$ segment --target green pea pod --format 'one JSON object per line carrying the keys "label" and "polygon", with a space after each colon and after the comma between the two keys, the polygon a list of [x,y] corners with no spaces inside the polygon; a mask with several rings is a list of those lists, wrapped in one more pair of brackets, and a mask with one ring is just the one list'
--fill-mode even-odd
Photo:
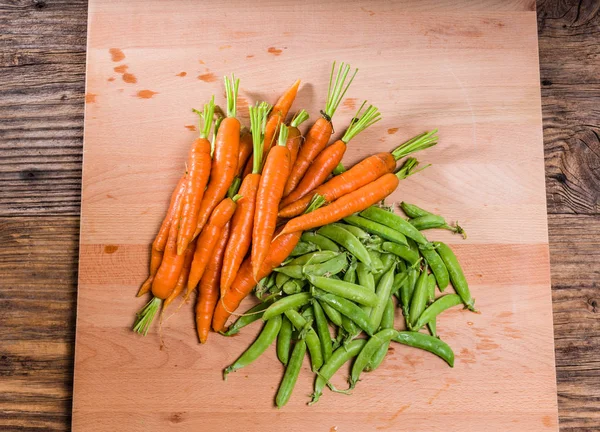
{"label": "green pea pod", "polygon": [[432,215],[433,213],[427,211],[415,205],[404,202],[401,202],[400,206],[403,211],[407,216],[411,218],[415,218],[423,216]]}
{"label": "green pea pod", "polygon": [[337,252],[326,250],[321,251],[317,251],[313,252],[297,257],[293,259],[285,265],[296,265],[317,264],[322,263],[331,259],[337,256],[338,254]]}
{"label": "green pea pod", "polygon": [[260,334],[253,344],[231,365],[226,368],[223,373],[223,376],[226,381],[228,374],[248,365],[254,361],[269,347],[278,335],[282,321],[281,316],[278,315],[267,321],[264,326]]}
{"label": "green pea pod", "polygon": [[357,261],[353,256],[351,262],[346,271],[343,278],[344,281],[352,283],[356,283],[356,275]]}
{"label": "green pea pod", "polygon": [[317,247],[315,244],[306,242],[300,241],[295,247],[290,254],[291,257],[294,257],[304,255],[317,249]]}
{"label": "green pea pod", "polygon": [[314,296],[323,303],[326,303],[354,322],[354,323],[368,334],[371,335],[374,333],[369,321],[369,318],[361,308],[351,301],[333,294],[316,290]]}
{"label": "green pea pod", "polygon": [[285,312],[286,310],[299,308],[301,306],[306,304],[310,301],[312,297],[310,293],[306,292],[284,297],[270,305],[265,311],[262,318],[265,322],[273,317],[281,314]]}
{"label": "green pea pod", "polygon": [[323,310],[323,309],[318,301],[315,301],[312,303],[314,316],[315,317],[316,329],[318,335],[321,343],[321,349],[323,354],[323,358],[325,362],[331,357],[332,351],[332,342],[328,324],[327,319]]}
{"label": "green pea pod", "polygon": [[412,330],[412,326],[417,323],[416,322],[418,318],[425,309],[427,301],[428,294],[427,273],[427,267],[421,273],[417,281],[413,295],[411,300],[408,321],[408,327]]}
{"label": "green pea pod", "polygon": [[313,244],[321,250],[324,251],[328,251],[339,252],[340,250],[338,246],[334,242],[327,238],[321,235],[314,232],[308,232],[302,233],[301,240],[305,242]]}
{"label": "green pea pod", "polygon": [[314,320],[314,310],[311,304],[307,304],[302,307],[301,312],[302,317],[309,323],[313,324],[312,323]]}
{"label": "green pea pod", "polygon": [[392,212],[387,211],[376,206],[371,206],[360,213],[361,216],[365,218],[379,223],[395,230],[399,232],[408,238],[410,238],[420,244],[427,244],[428,242],[421,232],[412,225],[406,220]]}
{"label": "green pea pod", "polygon": [[350,389],[355,387],[356,383],[359,379],[360,375],[377,351],[387,342],[388,343],[399,334],[395,329],[384,329],[372,336],[364,346],[357,357],[353,365],[350,378],[349,377]]}
{"label": "green pea pod", "polygon": [[450,367],[453,367],[454,361],[454,354],[451,348],[446,343],[435,337],[422,333],[407,331],[400,331],[392,340],[399,343],[428,351],[438,356],[448,363]]}
{"label": "green pea pod", "polygon": [[291,322],[286,316],[282,316],[282,322],[281,327],[279,333],[277,337],[276,350],[278,358],[284,365],[287,365],[288,363],[290,351],[293,328]]}
{"label": "green pea pod", "polygon": [[284,284],[292,278],[290,275],[282,272],[277,272],[275,278],[275,283],[278,288],[281,289],[283,288]]}
{"label": "green pea pod", "polygon": [[419,317],[413,327],[416,332],[426,324],[430,322],[443,312],[448,309],[463,303],[459,295],[455,294],[447,294],[439,298],[424,310]]}
{"label": "green pea pod", "polygon": [[381,253],[375,250],[369,250],[369,254],[371,258],[372,262],[371,269],[372,270],[376,272],[380,272],[383,268],[383,263],[381,259]]}
{"label": "green pea pod", "polygon": [[372,234],[375,234],[387,240],[401,244],[407,245],[406,236],[398,231],[377,222],[355,215],[344,218],[344,221],[350,224],[361,228]]}
{"label": "green pea pod", "polygon": [[[390,341],[387,341],[375,352],[369,361],[365,369],[367,372],[372,371],[378,368],[387,354],[390,343]],[[389,329],[394,329],[395,311],[395,306],[392,298],[390,297],[387,304],[381,321],[381,325],[380,330]]]}
{"label": "green pea pod", "polygon": [[290,279],[283,285],[282,290],[285,294],[290,295],[301,293],[303,288],[305,285],[305,281],[297,279]]}
{"label": "green pea pod", "polygon": [[410,304],[412,299],[413,293],[418,277],[418,271],[411,267],[408,271],[408,275],[406,281],[401,285],[400,290],[400,297],[402,305],[403,313],[408,324],[408,319],[410,308]]}
{"label": "green pea pod", "polygon": [[274,271],[282,273],[296,279],[304,279],[307,273],[319,276],[327,274],[331,275],[339,273],[347,267],[347,256],[344,252],[336,255],[334,258],[319,264],[303,265],[288,265],[281,267],[275,268]]}
{"label": "green pea pod", "polygon": [[273,274],[270,274],[270,275],[260,280],[259,284],[263,283],[262,284],[267,290],[273,287],[274,284],[275,286],[275,278]]}
{"label": "green pea pod", "polygon": [[392,288],[392,292],[397,293],[401,287],[403,283],[407,280],[408,276],[408,271],[405,270],[395,274]]}
{"label": "green pea pod", "polygon": [[442,259],[449,273],[450,279],[455,290],[469,310],[476,311],[474,307],[474,300],[471,296],[467,281],[457,258],[449,246],[442,242],[433,242],[439,255]]}
{"label": "green pea pod", "polygon": [[338,369],[352,358],[358,355],[366,343],[366,339],[356,339],[344,346],[340,347],[334,351],[331,357],[323,366],[319,371],[315,384],[314,392],[312,396],[311,405],[317,402],[322,394],[323,390]]}
{"label": "green pea pod", "polygon": [[308,275],[309,282],[316,287],[320,289],[363,305],[374,307],[378,303],[378,298],[376,294],[372,292],[367,288],[359,285],[324,277]]}
{"label": "green pea pod", "polygon": [[342,315],[342,327],[346,332],[349,338],[351,339],[358,335],[361,331],[351,319],[344,315]]}
{"label": "green pea pod", "polygon": [[307,322],[298,311],[291,309],[284,311],[285,315],[292,323],[295,328],[302,333],[305,332],[305,339],[310,355],[313,372],[319,370],[323,363],[323,359],[320,340],[317,334],[312,327],[309,327]]}
{"label": "green pea pod", "polygon": [[295,345],[290,359],[285,371],[284,376],[278,390],[276,397],[276,403],[277,407],[281,408],[288,402],[297,381],[304,357],[306,353],[306,342],[303,340],[298,340]]}
{"label": "green pea pod", "polygon": [[386,242],[382,244],[382,248],[384,251],[392,253],[397,256],[403,259],[412,265],[416,264],[419,260],[419,254],[408,247],[398,244],[390,242]]}
{"label": "green pea pod", "polygon": [[359,239],[347,230],[343,228],[341,224],[330,224],[320,228],[317,233],[326,237],[343,247],[360,261],[371,267],[371,258],[365,246],[361,243]]}
{"label": "green pea pod", "polygon": [[397,259],[394,254],[386,253],[381,253],[381,259],[383,266],[380,272],[376,273],[374,277],[375,284],[378,285],[381,279],[385,273],[387,273],[390,268],[396,263]]}
{"label": "green pea pod", "polygon": [[[358,284],[366,288],[371,292],[375,293],[375,289],[376,287],[375,283],[374,276],[368,268],[362,263],[358,263],[356,272],[358,281]],[[367,315],[371,314],[372,309],[370,306],[366,306],[362,305],[361,308]]]}
{"label": "green pea pod", "polygon": [[376,293],[377,297],[377,304],[374,306],[370,315],[370,324],[372,329],[378,329],[381,323],[382,317],[387,304],[390,297],[394,279],[395,266],[392,266],[384,275],[381,279],[377,287]]}
{"label": "green pea pod", "polygon": [[430,332],[431,336],[438,338],[437,331],[437,318],[434,318],[426,324]]}
{"label": "green pea pod", "polygon": [[338,225],[352,233],[355,236],[362,242],[366,242],[370,240],[370,236],[367,232],[356,226],[350,225],[348,224],[336,223],[332,225]]}
{"label": "green pea pod", "polygon": [[409,223],[414,227],[420,231],[428,229],[438,228],[443,227],[446,223],[445,219],[438,215],[432,214],[428,214],[430,215],[425,215],[410,219]]}
{"label": "green pea pod", "polygon": [[[418,254],[419,252],[418,246],[417,243],[413,240],[409,238],[407,238],[408,247],[415,253]],[[428,243],[422,247],[427,247],[432,248],[431,244],[429,243]]]}
{"label": "green pea pod", "polygon": [[399,260],[398,264],[397,262],[397,267],[400,272],[402,272],[406,271],[407,268],[405,262],[401,260]]}
{"label": "green pea pod", "polygon": [[339,327],[342,326],[342,316],[339,311],[338,311],[330,306],[326,303],[320,303],[321,307],[322,305],[323,310],[331,322],[335,324],[335,325]]}
{"label": "green pea pod", "polygon": [[230,326],[226,332],[222,332],[223,335],[228,336],[232,336],[239,333],[240,329],[260,319],[265,311],[273,302],[273,300],[270,300],[263,303],[258,304],[249,309],[241,316]]}
{"label": "green pea pod", "polygon": [[436,280],[434,274],[429,274],[427,280],[427,286],[428,290],[427,299],[427,304],[429,304],[435,301],[435,294]]}
{"label": "green pea pod", "polygon": [[431,269],[434,275],[438,285],[440,292],[443,292],[447,287],[449,283],[449,274],[445,264],[442,259],[434,248],[421,248],[420,252]]}

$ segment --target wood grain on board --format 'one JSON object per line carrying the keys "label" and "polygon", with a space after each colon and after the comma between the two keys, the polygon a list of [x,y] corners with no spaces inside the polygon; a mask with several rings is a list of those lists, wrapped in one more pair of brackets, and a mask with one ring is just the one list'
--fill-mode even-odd
{"label": "wood grain on board", "polygon": [[[0,288],[0,429],[8,431],[70,431],[72,365],[79,222],[87,4],[86,0],[0,1],[0,21],[5,24],[1,40],[0,71],[0,236],[4,241],[0,263],[3,279]],[[598,4],[592,0],[572,2],[542,0],[537,3],[549,223],[560,426],[561,431],[589,431],[600,425],[600,374],[596,353],[600,348],[600,310],[596,284],[600,270],[598,257],[600,225],[594,157],[600,146],[592,131],[598,131],[599,119],[595,105],[598,77],[596,31],[599,21]],[[488,2],[445,2],[481,11],[490,6]],[[439,209],[460,219],[467,213],[462,207]],[[403,404],[392,414],[401,416],[406,409]],[[534,10],[532,1],[522,9]],[[22,31],[34,27],[37,33]],[[516,3],[501,2],[509,8]]]}
{"label": "wood grain on board", "polygon": [[[78,313],[73,412],[73,430],[171,430],[201,426],[207,430],[280,430],[283,424],[297,430],[395,430],[410,423],[412,430],[447,429],[557,430],[557,416],[536,26],[536,14],[519,1],[496,10],[489,1],[481,8],[457,9],[446,3],[408,7],[398,2],[307,2],[299,4],[233,2],[237,14],[224,14],[220,4],[208,4],[197,14],[195,2],[116,2],[97,0],[90,2]],[[416,133],[439,127],[440,145],[419,154],[419,159],[434,166],[404,181],[389,201],[405,200],[430,207],[469,226],[469,241],[447,233],[432,233],[432,237],[450,242],[463,262],[482,315],[455,311],[440,319],[440,334],[456,349],[456,366],[452,370],[430,354],[398,346],[379,371],[365,377],[351,397],[327,392],[316,406],[306,406],[314,375],[305,367],[288,407],[276,410],[271,404],[283,371],[271,349],[256,363],[222,381],[221,370],[241,353],[258,331],[257,325],[232,340],[212,334],[206,347],[197,345],[190,306],[174,314],[168,310],[161,329],[165,346],[161,351],[157,326],[146,339],[131,333],[133,315],[146,301],[131,297],[147,272],[148,249],[172,189],[183,168],[187,150],[197,133],[190,129],[196,120],[190,108],[198,107],[214,93],[223,104],[222,75],[233,72],[241,79],[240,107],[264,99],[271,102],[298,77],[304,81],[294,107],[307,109],[314,119],[323,107],[332,60],[347,61],[361,70],[334,119],[336,135],[340,135],[364,98],[379,107],[384,119],[350,144],[345,160],[348,165],[373,152],[389,150]],[[526,221],[531,228],[522,232],[510,228]],[[343,387],[343,372],[333,382]],[[328,25],[335,14],[336,26]]]}

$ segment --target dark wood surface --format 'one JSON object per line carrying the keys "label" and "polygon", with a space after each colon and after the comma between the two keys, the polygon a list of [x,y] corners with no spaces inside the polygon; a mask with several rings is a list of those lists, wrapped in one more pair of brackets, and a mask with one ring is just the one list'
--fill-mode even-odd
{"label": "dark wood surface", "polygon": [[[71,394],[75,320],[83,119],[87,2],[75,0],[0,0],[0,245],[0,431],[27,430],[61,431],[70,429]],[[572,1],[542,1],[537,1],[547,189],[560,424],[562,431],[600,431],[600,17],[598,0]]]}

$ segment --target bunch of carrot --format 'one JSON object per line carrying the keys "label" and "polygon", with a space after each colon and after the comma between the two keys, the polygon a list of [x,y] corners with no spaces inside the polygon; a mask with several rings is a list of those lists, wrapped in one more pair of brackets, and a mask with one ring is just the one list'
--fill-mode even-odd
{"label": "bunch of carrot", "polygon": [[146,335],[155,316],[183,293],[186,301],[198,286],[195,314],[199,342],[206,342],[210,329],[219,332],[225,330],[227,320],[256,285],[284,261],[298,244],[303,231],[335,222],[378,203],[394,191],[400,180],[415,172],[418,163],[410,157],[396,173],[397,161],[414,152],[437,144],[436,131],[418,135],[390,152],[379,153],[368,157],[347,170],[341,164],[348,142],[381,119],[376,107],[362,105],[340,139],[328,145],[333,133],[333,117],[357,72],[344,62],[337,68],[333,63],[325,109],[306,133],[302,134],[298,127],[309,118],[305,110],[300,110],[287,125],[286,119],[298,92],[300,81],[296,81],[272,107],[264,101],[249,107],[250,129],[243,128],[236,116],[239,79],[225,77],[226,103],[225,117],[215,106],[213,96],[200,113],[200,135],[192,144],[183,174],[172,195],[166,215],[152,244],[149,276],[138,291],[138,296],[151,292],[152,298],[137,315],[133,330]]}

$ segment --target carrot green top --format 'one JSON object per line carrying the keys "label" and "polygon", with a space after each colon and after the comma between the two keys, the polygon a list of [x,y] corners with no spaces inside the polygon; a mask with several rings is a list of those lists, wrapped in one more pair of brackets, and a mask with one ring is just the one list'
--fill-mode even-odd
{"label": "carrot green top", "polygon": [[224,78],[226,94],[227,102],[227,117],[236,117],[237,98],[239,85],[239,79],[235,79],[233,73],[230,80],[226,75]]}
{"label": "carrot green top", "polygon": [[278,139],[278,145],[281,146],[286,146],[288,136],[289,128],[289,127],[284,124],[280,124],[280,131]]}
{"label": "carrot green top", "polygon": [[435,134],[437,133],[437,129],[430,132],[426,132],[416,136],[402,144],[391,152],[396,161],[408,155],[417,151],[425,149],[433,146],[437,144],[437,140],[438,138]]}
{"label": "carrot green top", "polygon": [[199,125],[200,137],[205,139],[209,136],[211,128],[213,123],[213,118],[215,109],[214,98],[214,94],[211,99],[208,103],[204,104],[203,111],[201,112],[193,108],[192,111],[199,115]]}
{"label": "carrot green top", "polygon": [[290,126],[294,127],[298,127],[309,118],[309,114],[305,111],[307,110],[302,109],[302,110],[296,113],[292,119]]}
{"label": "carrot green top", "polygon": [[357,112],[350,125],[341,139],[346,144],[353,138],[361,132],[381,119],[380,113],[379,113],[377,108],[371,105],[368,107],[361,117],[361,113],[366,103],[365,100]]}
{"label": "carrot green top", "polygon": [[260,173],[262,168],[262,160],[264,141],[265,129],[268,113],[272,107],[266,102],[256,103],[256,106],[249,106],[249,113],[253,145],[253,168],[252,173]]}
{"label": "carrot green top", "polygon": [[356,69],[348,82],[346,84],[346,79],[351,68],[348,64],[342,62],[337,72],[335,80],[333,79],[335,70],[336,63],[334,61],[332,68],[329,85],[326,106],[325,110],[320,112],[326,120],[331,121],[331,120],[355,76],[359,69]]}

